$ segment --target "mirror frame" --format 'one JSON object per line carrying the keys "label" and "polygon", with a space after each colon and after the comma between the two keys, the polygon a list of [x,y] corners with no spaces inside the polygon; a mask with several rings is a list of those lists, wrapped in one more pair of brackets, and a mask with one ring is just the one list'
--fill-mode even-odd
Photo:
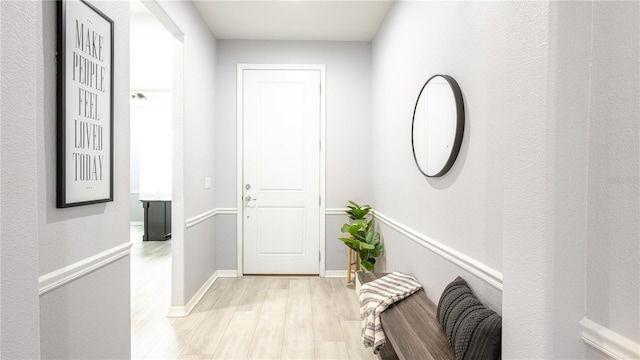
{"label": "mirror frame", "polygon": [[[465,112],[462,94],[459,86],[455,79],[448,75],[437,74],[430,77],[425,83],[419,92],[413,114],[411,132],[411,141],[414,160],[420,172],[427,177],[439,177],[444,175],[450,170],[458,156],[461,147],[464,130],[465,120]],[[414,134],[415,116],[421,96],[428,83],[436,77],[441,77],[445,79],[451,88],[453,93],[456,106],[456,128],[454,142],[448,159],[444,166],[438,173],[431,175],[427,174],[421,167],[416,156],[414,140],[413,132]]]}

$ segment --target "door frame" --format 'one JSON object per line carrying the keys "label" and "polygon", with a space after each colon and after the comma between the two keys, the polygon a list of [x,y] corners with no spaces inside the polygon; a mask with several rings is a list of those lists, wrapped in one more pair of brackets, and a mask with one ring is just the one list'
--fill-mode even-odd
{"label": "door frame", "polygon": [[237,64],[237,109],[236,114],[237,132],[236,173],[237,209],[236,225],[237,243],[237,273],[239,277],[243,276],[244,235],[243,230],[244,205],[243,196],[243,175],[244,146],[243,139],[244,135],[243,112],[243,96],[244,70],[318,70],[320,74],[320,149],[319,153],[320,159],[319,180],[320,188],[319,227],[320,231],[319,236],[320,264],[319,277],[325,277],[325,206],[326,198],[325,194],[326,154],[326,101],[325,90],[326,64]]}

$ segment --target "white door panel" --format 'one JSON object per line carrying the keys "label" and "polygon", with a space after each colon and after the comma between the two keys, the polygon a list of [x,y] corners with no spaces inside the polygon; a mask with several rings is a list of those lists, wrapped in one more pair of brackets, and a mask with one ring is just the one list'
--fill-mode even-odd
{"label": "white door panel", "polygon": [[243,141],[244,147],[243,172],[244,188],[243,230],[244,274],[319,274],[320,174],[320,72],[316,70],[244,70],[243,72]]}

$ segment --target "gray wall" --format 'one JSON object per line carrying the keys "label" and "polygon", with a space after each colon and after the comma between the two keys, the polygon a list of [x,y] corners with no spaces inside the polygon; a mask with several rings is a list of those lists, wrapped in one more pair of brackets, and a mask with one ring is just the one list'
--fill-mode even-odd
{"label": "gray wall", "polygon": [[[55,65],[56,27],[55,2],[41,2],[42,16],[35,21],[42,24],[42,33],[36,44],[40,50],[28,55],[40,66],[37,79],[38,89],[34,94],[39,112],[36,133],[31,135],[37,138],[37,171],[38,257],[40,277],[129,242],[129,51],[129,8],[127,3],[104,1],[95,1],[94,5],[115,21],[114,95],[115,99],[114,120],[114,202],[63,209],[55,208],[56,188],[56,110],[55,96],[56,76]],[[122,358],[130,355],[130,299],[129,256],[110,263],[88,275],[45,294],[40,297],[40,325],[41,357],[46,358]]]}
{"label": "gray wall", "polygon": [[[304,42],[282,41],[241,41],[219,40],[218,45],[216,135],[216,204],[218,208],[236,208],[236,67],[237,63],[288,64],[326,64],[326,123],[326,208],[343,208],[350,199],[365,203],[371,202],[369,177],[370,127],[371,104],[370,99],[371,84],[370,79],[370,42]],[[225,248],[218,256],[219,269],[236,269],[235,219],[227,214],[219,218],[217,249]],[[326,225],[326,270],[346,269],[346,247],[334,236],[336,223],[333,215],[328,215]]]}
{"label": "gray wall", "polygon": [[[579,321],[585,317],[638,343],[640,318],[639,225],[639,87],[640,7],[639,3],[581,2],[523,3],[490,3],[395,2],[373,44],[373,89],[372,186],[375,207],[387,216],[503,274],[504,280],[502,294],[472,275],[423,248],[386,226],[381,226],[386,249],[385,270],[402,270],[418,275],[431,299],[437,300],[444,285],[458,274],[466,278],[481,298],[503,313],[503,358],[605,358],[582,342]],[[454,76],[460,84],[465,100],[467,120],[461,154],[450,173],[439,179],[424,179],[414,167],[409,138],[411,117],[416,95],[424,81],[436,72]]]}
{"label": "gray wall", "polygon": [[[55,2],[2,2],[2,298],[2,358],[128,358],[130,354],[130,272],[128,256],[104,266],[74,281],[38,296],[38,278],[129,242],[129,4],[125,2],[98,1],[94,4],[115,21],[115,89],[114,202],[67,209],[55,209]],[[185,211],[187,218],[213,209],[213,190],[204,191],[204,176],[213,176],[213,101],[215,86],[215,40],[191,4],[184,2],[161,3],[184,31],[185,55],[185,118],[189,121],[183,130],[189,142],[184,150]],[[184,281],[179,288],[182,306],[212,274],[215,267],[215,253],[213,220],[195,226],[184,242],[184,267],[178,270]]]}
{"label": "gray wall", "polygon": [[208,28],[191,2],[162,1],[157,2],[168,18],[176,25],[183,36],[184,86],[184,117],[182,129],[173,129],[174,133],[182,134],[183,143],[174,143],[174,154],[181,154],[181,164],[173,161],[174,171],[182,177],[179,182],[174,181],[174,190],[181,182],[183,193],[173,193],[172,211],[181,212],[182,221],[173,222],[173,265],[172,306],[184,306],[204,283],[212,276],[216,269],[215,258],[215,223],[212,218],[186,229],[184,221],[205,213],[214,209],[215,198],[213,189],[204,189],[205,177],[215,178],[214,161],[214,127],[217,49],[217,41]]}
{"label": "gray wall", "polygon": [[237,270],[237,246],[236,241],[237,231],[236,216],[227,214],[219,214],[215,216],[216,236],[216,261],[217,269],[224,270]]}
{"label": "gray wall", "polygon": [[574,358],[582,356],[585,346],[579,334],[577,324],[584,316],[585,269],[586,205],[587,180],[586,175],[589,105],[589,56],[591,4],[587,2],[555,2],[550,4],[549,26],[548,115],[545,124],[547,134],[546,155],[548,179],[545,192],[548,205],[547,234],[542,246],[544,250],[541,260],[545,265],[545,278],[543,291],[545,295],[544,317],[548,323],[544,342],[547,356],[558,358]]}
{"label": "gray wall", "polygon": [[640,204],[639,176],[640,172],[640,120],[640,2],[594,2],[593,7],[592,65],[589,130],[588,175],[587,280],[586,317],[636,342],[640,342]]}
{"label": "gray wall", "polygon": [[42,299],[40,306],[41,316],[41,359],[128,359],[131,355],[131,334],[130,325],[131,321],[129,288],[130,266],[130,258],[126,257],[99,271],[93,272],[63,287],[46,294]]}
{"label": "gray wall", "polygon": [[37,146],[37,124],[42,122],[42,95],[36,96],[42,80],[42,7],[40,3],[11,2],[3,1],[0,5],[0,50],[2,54],[0,90],[1,101],[0,144],[1,183],[0,190],[0,319],[2,330],[0,334],[0,359],[34,359],[40,357],[39,305],[38,292],[38,216],[37,189],[38,185]]}
{"label": "gray wall", "polygon": [[[510,105],[502,101],[509,93],[505,71],[504,47],[510,31],[502,19],[513,17],[516,12],[505,4],[469,2],[395,2],[373,42],[372,99],[373,136],[372,140],[371,175],[375,209],[398,223],[461,253],[499,272],[503,269],[502,251],[504,195],[504,148],[505,128],[500,114]],[[425,82],[434,74],[449,74],[459,82],[465,100],[466,118],[464,138],[458,159],[449,173],[440,178],[425,178],[415,166],[411,144],[412,116],[417,96]],[[444,286],[461,274],[496,311],[501,312],[501,296],[500,292],[389,228],[381,226],[386,253],[383,263],[387,271],[404,271],[418,276],[432,300],[437,301]],[[533,20],[520,25],[523,29],[532,26]],[[520,76],[534,74],[537,69],[533,69]],[[518,56],[526,58],[531,52],[525,52]]]}
{"label": "gray wall", "polygon": [[[328,63],[327,207],[342,207],[348,199],[371,203],[384,214],[504,274],[504,293],[381,224],[387,250],[384,268],[417,274],[433,300],[452,277],[462,274],[483,299],[504,315],[503,358],[605,358],[581,342],[578,321],[582,315],[638,343],[640,278],[638,238],[639,196],[639,51],[640,3],[443,3],[395,2],[374,43],[285,43],[221,41],[217,55],[214,40],[189,2],[162,2],[162,7],[184,30],[185,56],[186,117],[195,121],[185,127],[185,138],[195,143],[185,147],[185,211],[188,218],[216,208],[235,208],[235,62],[299,62]],[[55,208],[54,2],[0,2],[2,64],[0,162],[2,173],[0,194],[2,358],[127,358],[130,352],[128,256],[39,297],[38,277],[128,242],[128,3],[103,1],[95,4],[116,21],[116,110],[115,157],[115,202],[61,210]],[[411,114],[419,86],[433,73],[447,73],[456,77],[464,93],[468,119],[462,153],[450,174],[440,179],[424,179],[414,167],[409,142]],[[217,269],[235,269],[235,216],[222,215],[187,229],[185,237],[182,298],[183,302]],[[331,242],[340,215],[327,217],[327,244],[337,244],[327,251],[327,269],[344,269],[343,245]],[[371,155],[363,166],[343,159],[356,146],[344,135],[353,129],[362,129],[362,144]],[[213,176],[217,199],[202,187],[203,176]],[[342,180],[344,175],[365,174],[372,182]],[[214,169],[212,158],[199,155],[216,153]],[[213,133],[213,113],[218,122]]]}

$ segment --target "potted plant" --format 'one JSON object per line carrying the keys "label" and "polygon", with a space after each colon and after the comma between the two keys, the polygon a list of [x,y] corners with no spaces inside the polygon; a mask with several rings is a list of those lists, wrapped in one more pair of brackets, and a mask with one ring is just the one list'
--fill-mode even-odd
{"label": "potted plant", "polygon": [[368,205],[361,205],[349,200],[348,210],[345,211],[351,220],[351,223],[346,223],[341,227],[341,232],[347,235],[346,237],[340,237],[339,240],[343,241],[346,245],[358,253],[360,260],[360,264],[366,271],[373,271],[377,256],[381,256],[383,249],[380,234],[372,228],[373,222],[373,218],[369,215],[372,208]]}

